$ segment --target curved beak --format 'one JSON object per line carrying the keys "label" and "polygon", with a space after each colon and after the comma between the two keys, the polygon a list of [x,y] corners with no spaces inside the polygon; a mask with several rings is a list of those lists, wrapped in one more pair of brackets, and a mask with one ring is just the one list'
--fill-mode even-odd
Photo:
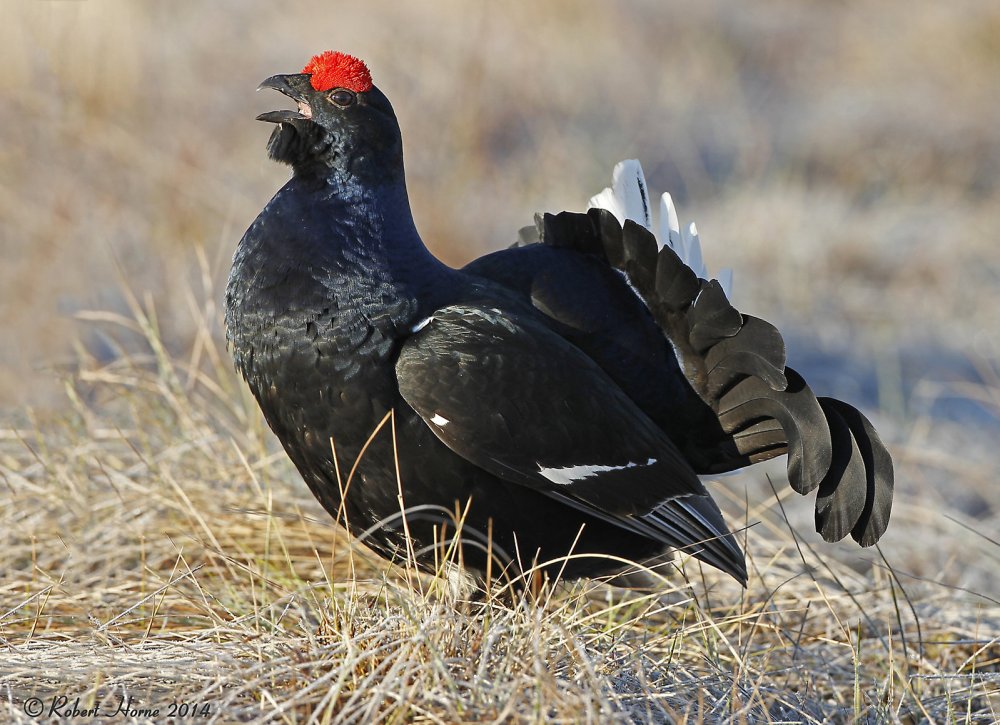
{"label": "curved beak", "polygon": [[266,112],[258,115],[256,120],[274,123],[290,122],[311,119],[312,115],[312,110],[308,102],[307,93],[312,90],[310,83],[310,74],[286,74],[271,76],[259,84],[257,91],[265,88],[276,90],[294,100],[298,105],[298,111],[286,110],[278,110]]}

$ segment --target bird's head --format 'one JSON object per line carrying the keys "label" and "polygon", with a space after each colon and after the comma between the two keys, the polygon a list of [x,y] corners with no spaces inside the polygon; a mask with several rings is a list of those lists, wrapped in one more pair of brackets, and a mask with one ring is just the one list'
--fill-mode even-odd
{"label": "bird's head", "polygon": [[402,143],[398,124],[391,105],[383,93],[373,85],[370,73],[364,62],[346,53],[327,51],[312,57],[300,73],[273,76],[263,81],[259,87],[277,90],[297,102],[297,110],[276,110],[260,114],[256,119],[277,124],[268,143],[268,154],[274,160],[291,165],[297,173],[324,175],[333,172],[360,178],[371,175],[384,179],[402,171]]}

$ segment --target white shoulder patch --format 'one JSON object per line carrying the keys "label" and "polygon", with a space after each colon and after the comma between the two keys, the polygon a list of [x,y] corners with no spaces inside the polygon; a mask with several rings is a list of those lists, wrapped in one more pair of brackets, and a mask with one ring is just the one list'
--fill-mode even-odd
{"label": "white shoulder patch", "polygon": [[650,458],[645,463],[635,462],[614,466],[590,465],[584,465],[556,468],[548,468],[539,464],[539,473],[548,480],[558,485],[569,485],[575,482],[606,472],[649,466],[657,462],[655,458]]}
{"label": "white shoulder patch", "polygon": [[430,420],[430,422],[439,427],[443,427],[447,425],[450,421],[442,416],[437,412]]}

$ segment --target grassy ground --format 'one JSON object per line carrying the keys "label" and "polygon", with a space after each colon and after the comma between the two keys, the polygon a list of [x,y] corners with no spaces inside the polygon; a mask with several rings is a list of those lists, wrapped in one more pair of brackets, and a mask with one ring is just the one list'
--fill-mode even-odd
{"label": "grassy ground", "polygon": [[862,558],[853,546],[831,547],[818,542],[806,523],[790,528],[783,508],[800,517],[812,507],[788,492],[776,470],[778,494],[770,493],[761,472],[728,479],[714,487],[738,522],[756,523],[748,533],[751,577],[746,591],[717,572],[683,560],[680,573],[663,572],[652,592],[626,591],[591,581],[560,584],[535,598],[494,592],[484,601],[470,600],[441,577],[415,576],[404,561],[392,568],[349,540],[317,506],[275,446],[207,330],[186,359],[173,361],[163,353],[151,315],[137,305],[123,335],[144,335],[150,352],[104,365],[90,361],[65,387],[72,406],[55,418],[4,431],[0,444],[0,527],[7,532],[0,614],[0,685],[10,719],[26,721],[22,702],[66,695],[109,714],[129,695],[139,709],[197,702],[199,717],[231,720],[372,722],[386,720],[445,722],[520,720],[552,722],[666,721],[764,721],[993,722],[1000,711],[1000,602],[990,587],[1000,548],[981,531],[996,521],[975,521],[953,506],[930,507],[913,488],[929,466],[924,448],[896,447],[902,492],[884,552]]}
{"label": "grassy ground", "polygon": [[[795,4],[529,3],[492,6],[455,2],[279,5],[229,2],[207,8],[90,1],[12,3],[0,31],[0,116],[6,139],[0,154],[0,316],[7,341],[0,356],[0,713],[26,723],[25,699],[65,696],[107,714],[127,695],[135,708],[117,720],[161,720],[173,703],[198,703],[188,720],[353,721],[750,721],[995,722],[1000,716],[1000,457],[994,441],[1000,426],[1000,109],[993,99],[1000,58],[1000,13],[992,3]],[[626,591],[597,582],[562,583],[533,599],[493,596],[474,602],[437,579],[384,563],[347,539],[314,502],[266,430],[220,343],[219,291],[236,239],[288,172],[264,160],[265,130],[251,118],[276,102],[251,92],[267,74],[298,69],[309,54],[331,46],[366,57],[402,121],[414,211],[430,247],[455,264],[504,245],[537,209],[580,208],[622,157],[640,157],[653,189],[669,189],[699,226],[711,268],[734,267],[737,305],[789,330],[791,360],[823,391],[863,404],[880,426],[897,462],[897,505],[880,551],[825,545],[810,530],[811,505],[789,492],[779,463],[711,484],[733,521],[746,523],[752,577],[747,590],[686,560],[651,592]]]}

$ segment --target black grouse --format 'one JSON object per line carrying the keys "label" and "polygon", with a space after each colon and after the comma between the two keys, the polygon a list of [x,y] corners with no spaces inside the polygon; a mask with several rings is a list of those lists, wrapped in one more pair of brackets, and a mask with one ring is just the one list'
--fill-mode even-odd
{"label": "black grouse", "polygon": [[746,582],[745,557],[698,476],[725,472],[788,453],[788,480],[799,494],[816,490],[816,528],[828,542],[850,535],[864,547],[876,543],[888,524],[893,488],[892,461],[868,419],[843,401],[815,396],[802,378],[785,364],[784,342],[773,325],[735,310],[718,280],[706,280],[696,235],[681,232],[668,197],[661,204],[662,243],[653,235],[648,196],[637,162],[619,164],[613,188],[594,198],[589,212],[538,216],[515,245],[453,270],[430,254],[414,226],[405,187],[400,130],[393,109],[361,60],[330,50],[313,58],[300,74],[275,75],[260,84],[289,96],[299,108],[261,114],[258,119],[276,124],[267,146],[271,159],[291,165],[293,174],[246,231],[236,251],[226,293],[226,321],[232,354],[274,433],[322,506],[385,556],[409,550],[426,566],[457,539],[463,564],[474,573],[543,571],[573,577],[614,574],[630,561],[645,562],[679,549]]}

